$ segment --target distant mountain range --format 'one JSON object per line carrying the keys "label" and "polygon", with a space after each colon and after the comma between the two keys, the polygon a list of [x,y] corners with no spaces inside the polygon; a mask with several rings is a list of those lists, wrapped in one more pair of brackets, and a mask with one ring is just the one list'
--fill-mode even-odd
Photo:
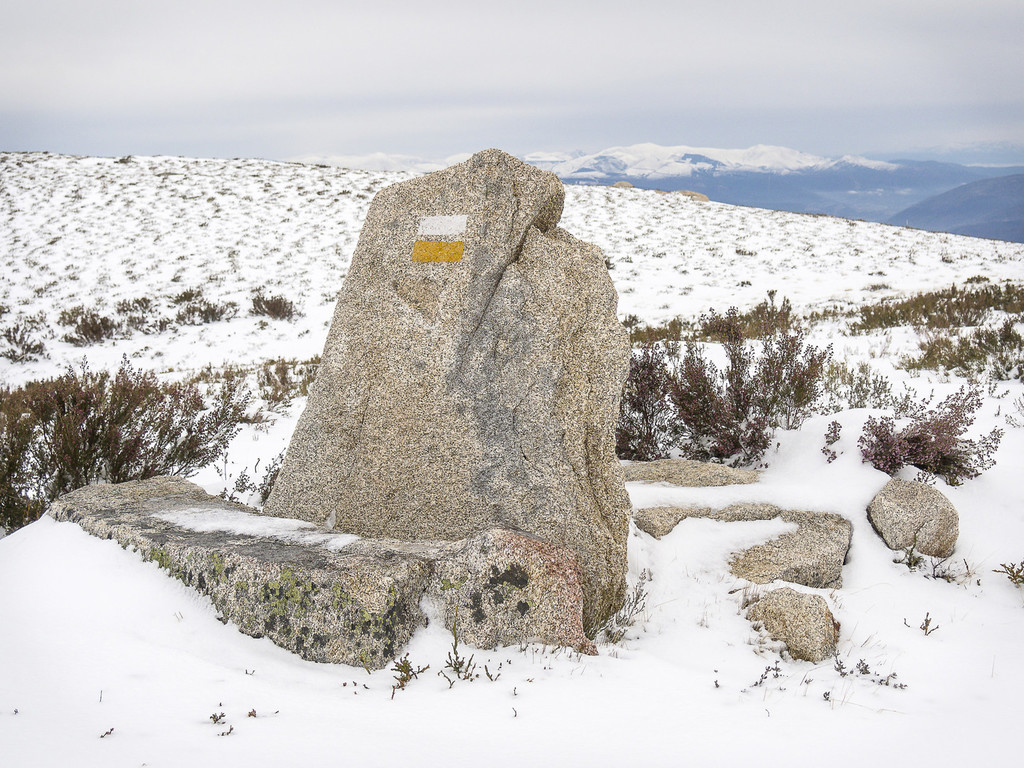
{"label": "distant mountain range", "polygon": [[1024,173],[968,183],[914,205],[892,217],[888,223],[933,231],[946,231],[958,234],[1024,243]]}
{"label": "distant mountain range", "polygon": [[[1024,167],[969,166],[952,163],[916,160],[882,161],[853,156],[829,159],[782,147],[760,145],[745,149],[720,149],[638,144],[611,148],[593,154],[537,152],[523,156],[526,161],[556,173],[565,183],[610,185],[624,180],[639,188],[700,191],[714,201],[752,207],[811,213],[918,227],[995,239],[1024,241],[1020,228],[1024,207],[1019,184],[997,179],[1024,175]],[[446,163],[424,161],[418,158],[375,155],[370,157],[318,158],[322,162],[376,170],[432,170]],[[983,182],[993,182],[964,192],[957,198],[943,198],[957,188]],[[962,201],[971,200],[969,217]]]}

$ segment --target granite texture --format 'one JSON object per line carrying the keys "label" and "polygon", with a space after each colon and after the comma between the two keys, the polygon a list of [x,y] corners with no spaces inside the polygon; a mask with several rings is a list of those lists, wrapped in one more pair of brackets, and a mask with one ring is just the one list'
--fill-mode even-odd
{"label": "granite texture", "polygon": [[893,478],[876,495],[867,507],[867,515],[872,525],[890,549],[903,550],[912,547],[921,554],[942,558],[950,557],[955,549],[959,530],[957,510],[943,494],[933,487],[919,482]]}
{"label": "granite texture", "polygon": [[762,596],[748,609],[747,617],[751,622],[759,623],[772,638],[785,644],[789,653],[793,658],[816,663],[835,655],[840,626],[821,596],[804,594],[787,587],[770,591]]}
{"label": "granite texture", "polygon": [[[457,541],[495,528],[516,531],[575,551],[583,572],[584,625],[590,632],[619,607],[624,597],[629,503],[614,450],[619,398],[628,367],[629,341],[616,316],[617,297],[600,250],[557,228],[565,193],[559,180],[500,151],[488,150],[457,166],[388,187],[373,199],[335,313],[317,377],[265,509],[268,514],[302,519],[368,538]],[[465,223],[441,239],[462,245],[438,262],[415,262],[412,255],[424,238],[424,216]]]}
{"label": "granite texture", "polygon": [[685,487],[710,487],[737,484],[748,484],[756,482],[759,477],[759,471],[740,469],[716,463],[684,459],[662,459],[646,462],[631,462],[623,465],[625,482],[662,482]]}

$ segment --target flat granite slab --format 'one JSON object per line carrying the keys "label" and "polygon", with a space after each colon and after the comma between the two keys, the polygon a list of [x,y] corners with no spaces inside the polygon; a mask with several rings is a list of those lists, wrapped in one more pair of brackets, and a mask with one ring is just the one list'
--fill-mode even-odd
{"label": "flat granite slab", "polygon": [[583,631],[581,572],[574,552],[519,532],[495,528],[461,541],[406,542],[325,532],[310,523],[263,516],[253,509],[212,496],[180,477],[160,477],[121,484],[88,486],[58,498],[47,511],[55,520],[75,522],[92,535],[116,541],[158,564],[183,583],[210,597],[223,619],[253,637],[265,637],[308,660],[382,668],[395,658],[417,628],[428,622],[420,604],[424,596],[435,601],[449,629],[456,627],[460,641],[485,648],[531,640],[596,652]]}

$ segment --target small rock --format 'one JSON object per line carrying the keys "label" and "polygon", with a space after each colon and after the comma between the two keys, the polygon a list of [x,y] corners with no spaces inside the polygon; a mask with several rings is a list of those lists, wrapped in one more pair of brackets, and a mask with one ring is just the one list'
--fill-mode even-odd
{"label": "small rock", "polygon": [[938,490],[923,483],[892,478],[872,500],[867,507],[868,519],[889,548],[895,550],[904,550],[910,547],[925,555],[943,558],[952,556],[958,537],[958,513],[949,500]]}
{"label": "small rock", "polygon": [[793,658],[817,663],[835,654],[840,628],[824,599],[820,596],[803,594],[787,587],[774,590],[762,596],[748,609],[747,618],[753,622],[759,622],[773,639],[783,642]]}
{"label": "small rock", "polygon": [[704,202],[708,202],[709,200],[708,196],[705,194],[693,191],[685,190],[679,190],[679,194],[683,195],[687,197],[696,201]]}
{"label": "small rock", "polygon": [[615,188],[634,188],[634,186],[630,181],[620,180],[610,185]]}
{"label": "small rock", "polygon": [[623,465],[623,471],[626,482],[663,482],[685,487],[706,487],[753,483],[758,480],[759,471],[739,469],[720,464],[682,459],[663,459],[646,462],[634,462]]}

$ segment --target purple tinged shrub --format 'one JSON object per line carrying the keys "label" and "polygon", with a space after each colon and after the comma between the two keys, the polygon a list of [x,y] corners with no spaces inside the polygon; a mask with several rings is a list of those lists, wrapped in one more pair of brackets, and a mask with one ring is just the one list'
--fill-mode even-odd
{"label": "purple tinged shrub", "polygon": [[631,355],[629,373],[620,404],[620,415],[616,433],[616,452],[620,458],[643,461],[666,458],[677,437],[677,427],[670,397],[673,381],[673,377],[667,363],[664,349],[656,343],[645,343]]}
{"label": "purple tinged shrub", "polygon": [[995,464],[994,456],[1004,433],[998,428],[977,440],[961,437],[973,423],[982,400],[979,388],[973,384],[969,388],[962,387],[932,409],[914,414],[907,426],[897,431],[895,419],[888,417],[868,417],[858,443],[864,461],[892,476],[905,466],[913,466],[925,472],[941,477],[950,485],[959,485],[966,479],[973,479]]}

